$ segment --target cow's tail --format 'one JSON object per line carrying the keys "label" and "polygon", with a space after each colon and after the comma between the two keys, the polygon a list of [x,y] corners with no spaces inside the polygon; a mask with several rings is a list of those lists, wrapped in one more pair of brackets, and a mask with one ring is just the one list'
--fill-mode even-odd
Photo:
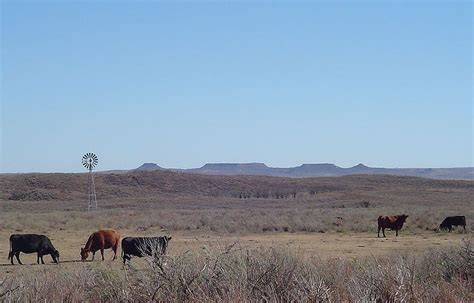
{"label": "cow's tail", "polygon": [[8,260],[13,259],[12,243],[12,239],[10,237],[9,241],[10,247],[8,256]]}

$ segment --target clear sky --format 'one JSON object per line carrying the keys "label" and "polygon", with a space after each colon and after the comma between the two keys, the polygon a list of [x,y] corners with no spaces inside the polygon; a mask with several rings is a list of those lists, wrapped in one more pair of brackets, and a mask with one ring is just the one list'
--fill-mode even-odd
{"label": "clear sky", "polygon": [[473,166],[473,86],[472,71],[473,9],[471,1],[391,1],[386,3],[353,1],[316,1],[309,3],[248,1],[236,2],[153,2],[77,1],[72,3],[36,1],[1,1],[1,172],[56,171],[60,172],[83,171],[80,160],[85,152],[95,152],[99,157],[99,170],[135,168],[144,162],[156,162],[163,167],[196,168],[207,162],[263,162],[272,166],[294,166],[306,163],[330,162],[345,167],[363,163],[370,166],[397,167],[438,167]]}

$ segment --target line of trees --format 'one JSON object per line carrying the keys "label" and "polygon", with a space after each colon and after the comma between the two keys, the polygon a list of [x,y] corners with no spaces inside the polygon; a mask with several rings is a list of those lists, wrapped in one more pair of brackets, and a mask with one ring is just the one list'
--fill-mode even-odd
{"label": "line of trees", "polygon": [[265,190],[247,191],[241,190],[243,191],[234,192],[232,193],[232,197],[242,199],[248,199],[252,198],[263,199],[273,198],[276,199],[283,199],[296,198],[299,192],[295,189],[290,189],[286,190],[282,189],[277,189],[275,190]]}
{"label": "line of trees", "polygon": [[284,199],[295,198],[301,194],[306,193],[310,195],[314,195],[326,192],[336,191],[341,189],[325,186],[321,187],[307,189],[297,188],[281,188],[263,189],[245,190],[235,191],[231,193],[232,197],[242,199],[248,199],[252,198],[261,199],[266,199],[270,198],[275,199]]}

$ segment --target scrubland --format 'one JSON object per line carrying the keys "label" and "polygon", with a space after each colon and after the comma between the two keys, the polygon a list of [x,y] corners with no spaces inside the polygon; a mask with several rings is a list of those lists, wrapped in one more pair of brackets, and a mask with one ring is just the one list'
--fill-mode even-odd
{"label": "scrubland", "polygon": [[118,268],[97,262],[94,266],[82,266],[62,271],[60,266],[47,266],[31,274],[26,268],[13,278],[0,281],[0,296],[5,301],[65,302],[82,301],[107,301],[120,302],[139,301],[204,302],[215,301],[238,302],[268,301],[351,302],[470,302],[474,299],[474,251],[471,242],[466,241],[456,247],[427,253],[417,256],[397,256],[393,258],[382,257],[363,260],[305,258],[292,251],[272,248],[262,248],[255,250],[242,250],[234,245],[225,246],[201,253],[185,253],[175,256],[156,259],[150,258],[139,268],[132,265]]}
{"label": "scrubland", "polygon": [[[5,258],[0,267],[0,297],[6,301],[200,301],[371,301],[384,302],[415,301],[470,302],[474,300],[472,238],[474,211],[474,181],[445,181],[406,177],[378,176],[359,176],[295,179],[243,176],[209,176],[164,172],[96,175],[99,211],[86,212],[87,180],[85,174],[46,174],[0,175],[0,258]],[[161,259],[133,259],[131,265],[123,268],[120,261],[77,262],[79,250],[90,233],[101,228],[117,228],[124,236],[173,235],[168,255]],[[47,234],[61,253],[61,264],[12,266],[7,264],[8,236],[13,233],[36,233]],[[410,215],[398,238],[388,230],[386,239],[377,238],[376,220],[379,215],[403,213]],[[467,232],[457,229],[450,234],[436,230],[443,218],[452,215],[466,215],[468,224]],[[35,256],[21,255],[26,264],[34,262]]]}

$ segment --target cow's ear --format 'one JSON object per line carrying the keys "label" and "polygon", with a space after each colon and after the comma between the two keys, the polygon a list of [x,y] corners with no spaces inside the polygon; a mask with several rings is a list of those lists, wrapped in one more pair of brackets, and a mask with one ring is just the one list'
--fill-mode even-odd
{"label": "cow's ear", "polygon": [[172,238],[173,237],[168,237],[168,240],[171,240]]}

